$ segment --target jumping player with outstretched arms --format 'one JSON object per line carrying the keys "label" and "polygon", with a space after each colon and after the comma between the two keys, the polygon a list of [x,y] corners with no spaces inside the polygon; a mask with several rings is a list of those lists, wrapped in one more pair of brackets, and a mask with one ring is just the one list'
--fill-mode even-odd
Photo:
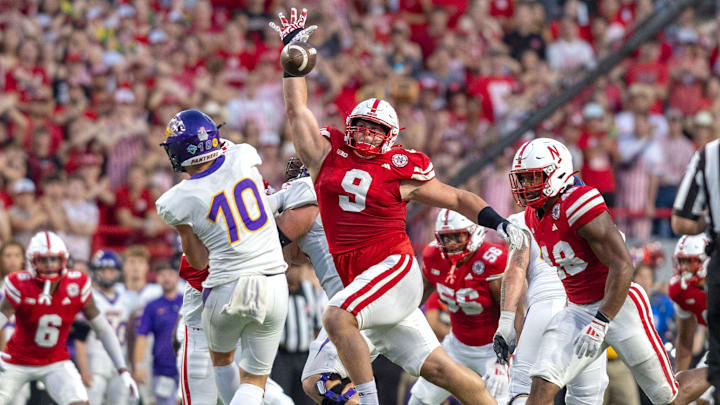
{"label": "jumping player with outstretched arms", "polygon": [[[528,242],[526,234],[500,216],[479,197],[472,193],[449,186],[436,179],[432,163],[423,153],[398,147],[395,142],[400,130],[396,112],[388,102],[378,99],[369,99],[358,104],[347,118],[345,132],[331,127],[321,128],[307,105],[306,83],[304,77],[291,77],[286,74],[283,83],[285,106],[295,148],[313,179],[329,247],[344,289],[332,297],[322,321],[357,390],[360,404],[378,404],[368,346],[359,331],[364,330],[368,338],[380,352],[413,375],[420,375],[432,383],[449,391],[466,404],[495,404],[477,374],[451,360],[441,346],[418,308],[423,292],[422,276],[405,230],[406,204],[411,200],[456,211],[483,226],[495,229],[506,241],[512,251],[527,250]],[[293,8],[289,22],[281,13],[282,26],[270,25],[279,32],[284,43],[307,39],[316,27],[304,28],[307,13],[304,9],[299,17]]]}

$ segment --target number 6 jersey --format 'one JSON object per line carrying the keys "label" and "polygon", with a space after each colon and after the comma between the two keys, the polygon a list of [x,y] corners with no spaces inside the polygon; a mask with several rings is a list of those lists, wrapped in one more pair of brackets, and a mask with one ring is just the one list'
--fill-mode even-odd
{"label": "number 6 jersey", "polygon": [[[325,127],[320,131],[331,141],[331,148],[324,160],[314,183],[317,194],[320,214],[327,238],[330,252],[334,256],[337,270],[344,285],[348,285],[355,277],[371,266],[394,254],[414,254],[405,227],[407,202],[402,200],[400,193],[400,185],[403,180],[429,181],[435,177],[432,163],[425,154],[397,147],[368,159],[358,156],[344,141],[345,134],[333,127]],[[336,256],[372,245],[383,249],[373,249],[374,254],[364,254],[346,265],[340,265]]]}
{"label": "number 6 jersey", "polygon": [[6,277],[3,294],[15,309],[16,329],[7,345],[6,351],[11,357],[5,361],[13,364],[29,366],[40,366],[70,359],[66,343],[70,328],[78,313],[92,297],[91,281],[86,274],[76,271],[69,271],[61,278],[55,291],[52,295],[50,305],[38,303],[44,287],[27,271],[13,272]]}
{"label": "number 6 jersey", "polygon": [[274,218],[266,204],[262,177],[257,168],[261,161],[256,149],[246,143],[230,146],[209,168],[174,186],[156,201],[157,213],[170,225],[188,225],[209,250],[209,274],[202,287],[210,288],[234,281],[242,275],[275,274],[283,272],[286,268]]}

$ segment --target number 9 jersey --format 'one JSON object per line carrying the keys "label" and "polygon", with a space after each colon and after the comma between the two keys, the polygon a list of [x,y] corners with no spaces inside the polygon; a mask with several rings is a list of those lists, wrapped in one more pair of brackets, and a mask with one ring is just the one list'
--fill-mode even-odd
{"label": "number 9 jersey", "polygon": [[55,291],[52,295],[52,303],[48,305],[38,302],[43,290],[42,286],[27,270],[12,273],[6,277],[3,294],[15,309],[16,329],[7,345],[7,352],[11,357],[4,361],[13,364],[27,366],[42,366],[70,359],[66,343],[70,328],[76,316],[92,297],[92,288],[91,281],[87,275],[78,271],[69,271],[61,278]]}
{"label": "number 9 jersey", "polygon": [[[326,234],[330,253],[334,256],[337,271],[345,287],[358,275],[368,268],[395,254],[414,254],[406,230],[406,201],[401,200],[400,185],[403,180],[431,181],[435,176],[431,160],[423,153],[398,147],[369,158],[360,157],[344,141],[345,134],[335,128],[325,126],[320,132],[330,140],[331,148],[324,160],[314,183],[317,194],[320,214]],[[341,260],[339,255],[374,245],[377,249],[367,250],[355,260]]]}
{"label": "number 9 jersey", "polygon": [[262,176],[257,168],[262,162],[255,148],[247,144],[231,145],[208,169],[194,175],[171,188],[156,201],[157,212],[170,226],[188,225],[208,249],[210,272],[202,287],[210,288],[234,281],[242,275],[277,274],[283,272],[286,268],[274,219],[266,203]]}

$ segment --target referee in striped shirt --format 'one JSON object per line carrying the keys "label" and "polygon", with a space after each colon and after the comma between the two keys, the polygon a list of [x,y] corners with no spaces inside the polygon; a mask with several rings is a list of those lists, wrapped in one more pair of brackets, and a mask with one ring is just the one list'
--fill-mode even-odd
{"label": "referee in striped shirt", "polygon": [[708,380],[715,388],[715,403],[720,403],[720,252],[718,236],[720,232],[720,139],[708,143],[694,154],[679,187],[674,204],[671,225],[675,233],[687,235],[695,235],[706,231],[711,241],[708,247],[712,252],[706,278],[707,298],[707,322],[709,331]]}

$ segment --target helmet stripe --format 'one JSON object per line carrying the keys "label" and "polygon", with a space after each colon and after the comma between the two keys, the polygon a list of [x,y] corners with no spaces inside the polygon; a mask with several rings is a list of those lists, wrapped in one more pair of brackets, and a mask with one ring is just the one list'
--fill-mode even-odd
{"label": "helmet stripe", "polygon": [[52,251],[51,250],[51,240],[49,234],[49,232],[45,231],[45,233],[47,244],[48,252]]}
{"label": "helmet stripe", "polygon": [[381,100],[376,98],[373,104],[369,113],[374,115],[375,114],[377,113],[377,109],[381,101]]}

